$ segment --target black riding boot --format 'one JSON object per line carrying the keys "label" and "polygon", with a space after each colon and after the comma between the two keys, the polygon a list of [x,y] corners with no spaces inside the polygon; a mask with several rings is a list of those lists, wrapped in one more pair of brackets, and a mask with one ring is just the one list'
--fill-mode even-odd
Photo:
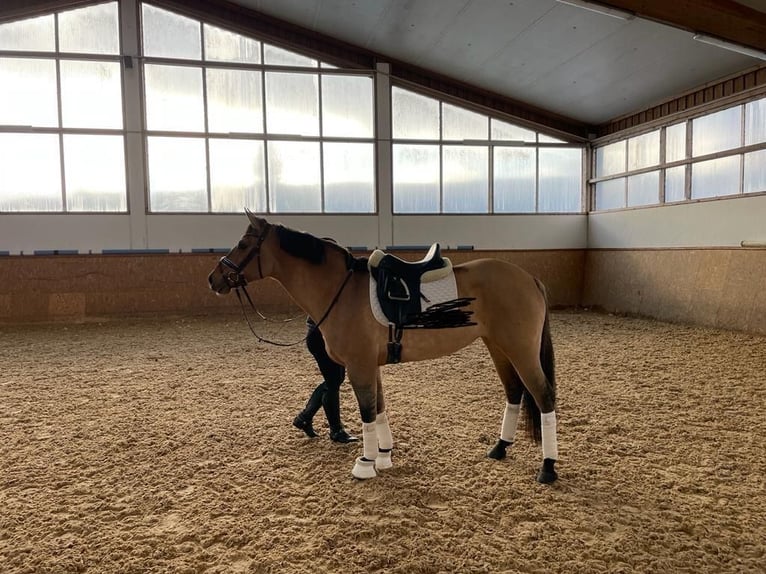
{"label": "black riding boot", "polygon": [[327,389],[326,383],[323,382],[315,388],[302,411],[294,418],[293,425],[304,432],[308,437],[313,438],[318,436],[314,429],[312,424],[314,416],[323,403],[323,397],[325,396]]}
{"label": "black riding boot", "polygon": [[349,435],[342,425],[340,414],[340,398],[338,389],[333,390],[328,388],[322,399],[322,404],[330,429],[330,437],[332,441],[339,443],[346,443],[355,442],[359,440],[357,436]]}

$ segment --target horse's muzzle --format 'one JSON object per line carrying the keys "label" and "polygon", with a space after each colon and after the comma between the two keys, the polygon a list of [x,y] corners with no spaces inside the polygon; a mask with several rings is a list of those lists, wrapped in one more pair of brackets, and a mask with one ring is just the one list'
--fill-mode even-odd
{"label": "horse's muzzle", "polygon": [[211,290],[213,290],[216,294],[220,295],[224,295],[230,292],[231,288],[229,283],[224,275],[215,271],[214,271],[209,274],[208,278],[208,282]]}

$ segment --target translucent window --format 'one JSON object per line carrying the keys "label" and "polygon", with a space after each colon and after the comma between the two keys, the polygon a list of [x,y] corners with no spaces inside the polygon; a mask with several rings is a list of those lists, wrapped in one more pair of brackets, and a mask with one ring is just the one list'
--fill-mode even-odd
{"label": "translucent window", "polygon": [[443,146],[443,213],[488,213],[488,148],[475,146]]}
{"label": "translucent window", "polygon": [[55,20],[53,15],[38,17],[15,21],[10,23],[0,24],[0,50],[17,51],[28,51],[51,52],[55,50]]}
{"label": "translucent window", "polygon": [[685,198],[685,184],[686,166],[683,165],[665,170],[665,202],[674,202],[683,201]]}
{"label": "translucent window", "polygon": [[211,195],[211,208],[213,212],[240,212],[245,207],[257,212],[267,212],[265,177],[264,146],[263,141],[232,139],[210,139],[209,144]]}
{"label": "translucent window", "polygon": [[270,199],[270,212],[321,212],[321,179],[319,142],[271,141],[268,144],[268,162]]}
{"label": "translucent window", "polygon": [[439,146],[433,145],[405,145],[397,144],[393,146],[393,200],[395,213],[438,213],[440,208],[440,169]]}
{"label": "translucent window", "polygon": [[263,133],[262,87],[262,76],[260,72],[247,70],[227,69],[215,69],[211,68],[206,70],[207,78],[208,128],[209,132],[234,133],[238,132]]}
{"label": "translucent window", "polygon": [[373,78],[356,76],[322,75],[322,132],[324,136],[337,137],[364,137],[369,138],[373,136]]}
{"label": "translucent window", "polygon": [[394,138],[409,139],[439,139],[440,129],[439,102],[435,99],[398,88],[392,87],[392,134]]}
{"label": "translucent window", "polygon": [[204,131],[204,118],[202,88],[202,68],[147,64],[145,68],[146,112],[148,129],[153,130],[180,131]]}
{"label": "translucent window", "polygon": [[619,178],[617,179],[600,182],[596,184],[595,195],[595,210],[605,210],[625,207],[625,188],[626,182],[625,178]]}
{"label": "translucent window", "polygon": [[268,44],[264,44],[264,63],[268,65],[294,66],[305,67],[318,67],[317,60]]}
{"label": "translucent window", "polygon": [[58,110],[55,61],[46,59],[32,59],[0,58],[0,119],[0,125],[9,125],[51,127],[58,127]]}
{"label": "translucent window", "polygon": [[536,142],[536,132],[505,122],[495,119],[491,119],[491,136],[492,140],[518,141],[531,142]]}
{"label": "translucent window", "polygon": [[655,171],[627,177],[627,205],[632,206],[653,205],[659,203],[659,171]]}
{"label": "translucent window", "polygon": [[318,79],[316,74],[305,74],[270,72],[266,74],[266,124],[268,133],[315,136],[319,136]]}
{"label": "translucent window", "polygon": [[484,115],[452,105],[444,103],[442,106],[442,120],[443,124],[442,139],[449,140],[462,140],[471,139],[484,140],[488,139],[488,117]]}
{"label": "translucent window", "polygon": [[582,185],[582,151],[578,148],[542,148],[538,149],[539,157],[539,179],[538,212],[580,212],[582,207],[581,193]]}
{"label": "translucent window", "polygon": [[744,193],[766,192],[766,150],[755,151],[744,155]]}
{"label": "translucent window", "polygon": [[147,137],[148,147],[149,195],[150,212],[204,212],[208,211],[207,198],[207,174],[204,139],[199,138]]}
{"label": "translucent window", "polygon": [[220,61],[259,64],[261,60],[260,55],[260,43],[253,39],[204,23],[205,59],[211,61]]}
{"label": "translucent window", "polygon": [[669,126],[665,129],[666,145],[665,151],[666,157],[665,161],[670,162],[686,159],[686,122]]}
{"label": "translucent window", "polygon": [[67,210],[72,211],[109,212],[125,212],[127,208],[125,172],[124,136],[112,135],[63,135]]}
{"label": "translucent window", "polygon": [[660,134],[659,129],[651,132],[627,139],[628,149],[628,170],[634,170],[657,165],[659,164]]}
{"label": "translucent window", "polygon": [[692,165],[691,199],[721,196],[739,193],[740,175],[740,155],[699,162]]}
{"label": "translucent window", "polygon": [[58,15],[59,37],[59,48],[60,52],[107,54],[119,54],[119,38],[118,7],[117,2],[110,2],[62,12]]}
{"label": "translucent window", "polygon": [[536,149],[523,148],[499,147],[494,149],[494,212],[500,213],[519,212],[517,213],[535,212],[536,178]]}
{"label": "translucent window", "polygon": [[375,167],[373,143],[331,143],[324,143],[323,151],[325,206],[325,212],[368,213],[373,213],[375,209],[374,171]]}
{"label": "translucent window", "polygon": [[123,124],[122,97],[120,66],[118,62],[100,62],[77,60],[62,60],[60,64],[61,78],[62,119],[63,127],[78,128],[88,128],[121,129]]}
{"label": "translucent window", "polygon": [[143,47],[145,56],[199,60],[201,59],[200,23],[190,18],[143,3],[142,8]]}
{"label": "translucent window", "polygon": [[737,106],[698,118],[693,120],[692,135],[693,156],[699,156],[735,148],[741,146],[741,124],[742,106]]}
{"label": "translucent window", "polygon": [[620,141],[596,149],[596,177],[602,177],[624,172],[626,169],[626,141]]}
{"label": "translucent window", "polygon": [[766,142],[766,98],[750,102],[745,107],[745,145],[748,145]]}
{"label": "translucent window", "polygon": [[62,199],[59,136],[51,134],[34,134],[0,133],[0,211],[59,211],[63,209]]}

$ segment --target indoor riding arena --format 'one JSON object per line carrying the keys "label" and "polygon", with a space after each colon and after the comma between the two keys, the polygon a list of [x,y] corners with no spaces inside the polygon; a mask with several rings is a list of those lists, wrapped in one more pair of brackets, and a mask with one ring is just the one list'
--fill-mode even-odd
{"label": "indoor riding arena", "polygon": [[[398,0],[2,0],[0,15],[0,574],[457,573],[763,573],[766,557],[766,1]],[[330,356],[317,356],[314,321]]]}

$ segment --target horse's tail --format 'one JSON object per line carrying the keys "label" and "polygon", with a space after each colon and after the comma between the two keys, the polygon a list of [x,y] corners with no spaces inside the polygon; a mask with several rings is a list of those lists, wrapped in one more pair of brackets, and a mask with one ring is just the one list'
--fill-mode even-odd
{"label": "horse's tail", "polygon": [[[540,363],[547,380],[547,390],[554,404],[556,396],[555,365],[555,360],[550,327],[547,291],[542,283],[535,277],[535,281],[545,300],[545,312],[540,350]],[[542,442],[541,419],[541,413],[533,397],[525,388],[523,394],[524,409],[527,415],[526,429],[530,437],[538,444]]]}

